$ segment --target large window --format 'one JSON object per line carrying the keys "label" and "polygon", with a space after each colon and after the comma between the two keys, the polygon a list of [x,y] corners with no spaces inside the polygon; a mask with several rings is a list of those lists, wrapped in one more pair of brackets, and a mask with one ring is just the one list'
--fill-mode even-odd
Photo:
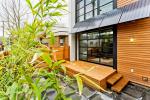
{"label": "large window", "polygon": [[79,56],[80,60],[84,60],[85,61],[97,63],[105,65],[113,66],[113,33],[112,29],[108,28],[110,29],[104,30],[91,32],[83,33],[80,34],[79,43],[80,43],[79,48]]}
{"label": "large window", "polygon": [[84,21],[86,19],[88,19],[98,15],[101,14],[105,13],[113,9],[114,8],[113,5],[113,1],[115,0],[76,0],[76,20],[77,22]]}

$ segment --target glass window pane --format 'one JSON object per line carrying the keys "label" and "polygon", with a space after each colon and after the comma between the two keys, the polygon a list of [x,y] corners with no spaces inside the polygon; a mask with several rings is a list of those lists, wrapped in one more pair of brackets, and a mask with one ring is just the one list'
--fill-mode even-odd
{"label": "glass window pane", "polygon": [[83,7],[84,7],[84,0],[83,0],[78,3],[77,4],[77,9],[79,9]]}
{"label": "glass window pane", "polygon": [[80,60],[87,60],[87,55],[80,54],[79,58],[80,56]]}
{"label": "glass window pane", "polygon": [[88,61],[93,62],[99,63],[99,59],[100,61],[99,56],[100,51],[99,53],[99,48],[88,48]]}
{"label": "glass window pane", "polygon": [[98,3],[97,5],[97,0],[94,0],[94,8],[98,8],[97,7]]}
{"label": "glass window pane", "polygon": [[88,39],[98,39],[99,37],[99,32],[91,32],[93,33],[88,33]]}
{"label": "glass window pane", "polygon": [[97,10],[96,8],[94,11],[94,16],[97,16],[98,15]]}
{"label": "glass window pane", "polygon": [[92,18],[93,16],[93,11],[90,12],[86,14],[86,19]]}
{"label": "glass window pane", "polygon": [[99,47],[99,41],[100,43],[99,39],[95,40],[88,40],[88,47]]}
{"label": "glass window pane", "polygon": [[86,13],[92,11],[93,10],[93,6],[94,5],[90,4],[86,6]]}
{"label": "glass window pane", "polygon": [[80,43],[80,47],[87,47],[87,40],[81,40]]}
{"label": "glass window pane", "polygon": [[100,14],[102,14],[110,11],[113,10],[113,3],[110,3],[104,6],[100,7]]}
{"label": "glass window pane", "polygon": [[100,6],[104,5],[110,2],[113,2],[113,0],[100,0]]}
{"label": "glass window pane", "polygon": [[81,34],[80,35],[80,47],[79,52],[80,50],[80,56],[79,56],[81,60],[83,60],[96,63],[112,66],[113,66],[113,32],[111,28],[106,28],[108,29],[101,30],[100,34],[98,31],[92,32]]}
{"label": "glass window pane", "polygon": [[84,14],[84,8],[80,9],[76,12],[78,12],[78,16],[80,16]]}
{"label": "glass window pane", "polygon": [[80,48],[80,54],[87,54],[87,48]]}
{"label": "glass window pane", "polygon": [[87,34],[80,34],[80,40],[85,39],[87,39]]}
{"label": "glass window pane", "polygon": [[100,58],[100,63],[106,65],[113,66],[113,58],[111,57],[104,57],[106,56]]}
{"label": "glass window pane", "polygon": [[80,16],[78,20],[79,22],[84,21],[84,15]]}
{"label": "glass window pane", "polygon": [[92,2],[92,0],[84,0],[86,1],[86,5]]}

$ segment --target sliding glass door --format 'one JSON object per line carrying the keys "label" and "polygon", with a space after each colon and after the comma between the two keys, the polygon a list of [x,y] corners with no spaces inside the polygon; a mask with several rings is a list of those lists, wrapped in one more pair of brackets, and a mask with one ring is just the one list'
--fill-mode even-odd
{"label": "sliding glass door", "polygon": [[82,33],[80,34],[79,43],[79,56],[80,60],[82,60],[95,63],[111,66],[113,66],[113,33],[112,29],[108,29],[106,30],[97,31]]}

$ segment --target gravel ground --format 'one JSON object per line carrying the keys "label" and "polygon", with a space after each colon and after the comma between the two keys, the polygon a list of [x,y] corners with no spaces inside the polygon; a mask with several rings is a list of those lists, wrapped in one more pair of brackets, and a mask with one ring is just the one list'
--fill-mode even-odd
{"label": "gravel ground", "polygon": [[[69,85],[71,86],[66,86],[65,90],[64,91],[65,95],[71,98],[73,99],[71,100],[150,100],[150,88],[142,87],[138,85],[134,84],[130,84],[126,86],[126,87],[121,94],[113,93],[111,95],[105,94],[107,93],[102,93],[97,91],[85,86],[83,89],[83,91],[82,95],[79,95],[78,93],[77,84],[73,83],[75,84]],[[48,100],[54,100],[54,99],[56,95],[55,91],[53,90],[49,90],[51,91],[46,91],[48,92],[48,96],[49,96]]]}

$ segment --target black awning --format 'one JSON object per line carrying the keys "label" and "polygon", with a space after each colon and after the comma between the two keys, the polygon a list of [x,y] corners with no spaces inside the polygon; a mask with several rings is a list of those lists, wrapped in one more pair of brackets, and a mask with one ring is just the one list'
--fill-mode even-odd
{"label": "black awning", "polygon": [[77,31],[78,32],[86,31],[88,26],[90,23],[88,20],[78,23],[80,24],[80,26]]}
{"label": "black awning", "polygon": [[122,14],[122,10],[120,9],[116,9],[110,12],[106,13],[106,18],[105,16],[102,22],[99,27],[102,27],[116,24],[118,23],[120,19]]}
{"label": "black awning", "polygon": [[150,0],[140,0],[138,1],[133,3],[129,5],[125,6],[119,9],[122,9],[122,13],[123,12],[119,22],[120,23],[131,21],[144,18],[149,17],[150,17]]}
{"label": "black awning", "polygon": [[[71,32],[73,33],[80,32],[84,31],[98,28],[108,26],[126,22],[140,19],[150,17],[150,0],[138,0],[138,1],[125,6],[120,8],[115,9],[109,12],[95,17],[84,21],[83,22],[75,23],[78,24],[74,26],[74,27],[76,31]],[[78,30],[77,28],[78,26]]]}
{"label": "black awning", "polygon": [[74,26],[72,31],[70,32],[72,33],[76,33],[80,26],[80,23],[76,23],[75,26]]}
{"label": "black awning", "polygon": [[98,16],[94,18],[89,19],[89,23],[90,23],[88,26],[87,30],[96,29],[94,28],[99,28],[101,23],[102,23],[103,19],[105,16],[106,15],[100,15],[102,16]]}

